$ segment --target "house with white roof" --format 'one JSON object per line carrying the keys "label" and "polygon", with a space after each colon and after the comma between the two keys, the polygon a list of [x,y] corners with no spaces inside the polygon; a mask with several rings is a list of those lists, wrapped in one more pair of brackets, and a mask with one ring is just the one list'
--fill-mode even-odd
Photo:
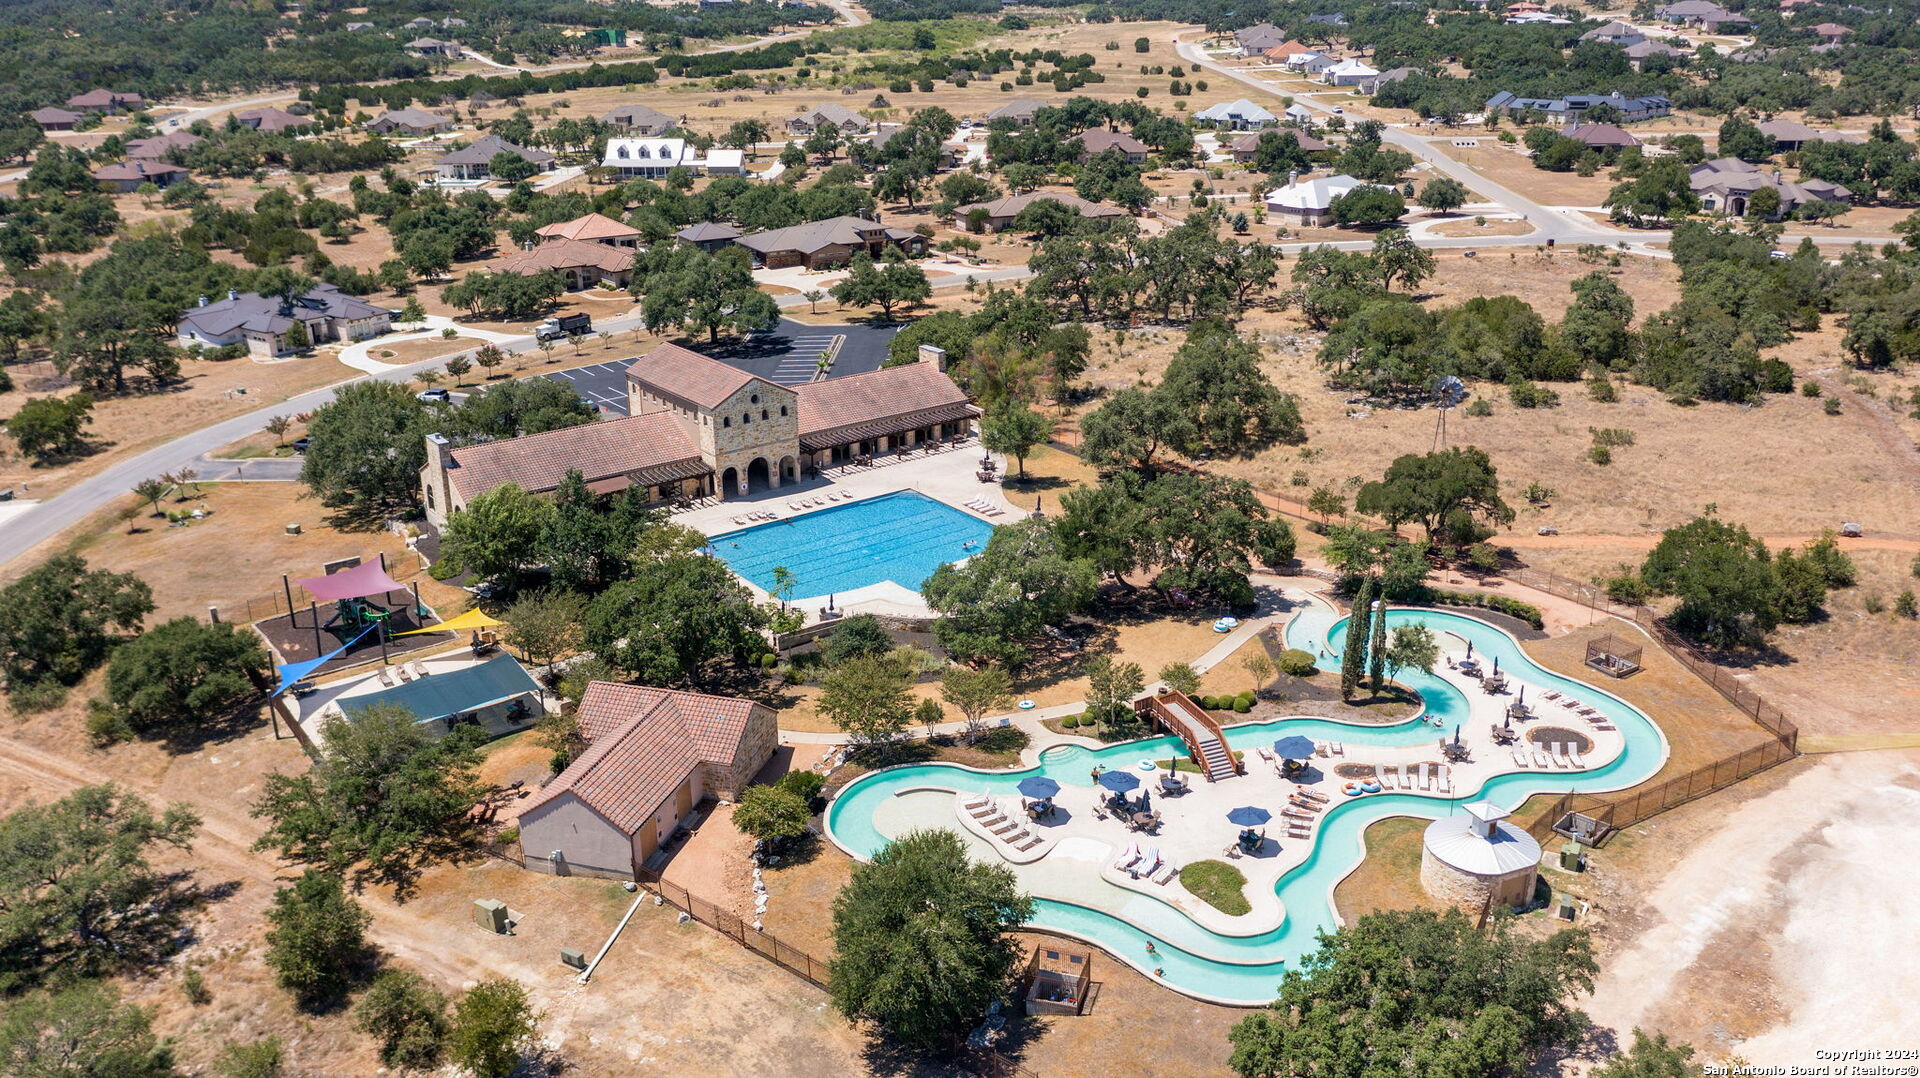
{"label": "house with white roof", "polygon": [[1256,130],[1276,125],[1277,119],[1276,114],[1244,98],[1214,105],[1195,114],[1194,119],[1199,122],[1217,125],[1233,130]]}
{"label": "house with white roof", "polygon": [[1341,174],[1306,180],[1293,179],[1288,184],[1269,193],[1265,201],[1268,214],[1290,218],[1303,225],[1327,224],[1332,220],[1331,204],[1334,200],[1361,187],[1381,185],[1366,183],[1348,175]]}
{"label": "house with white roof", "polygon": [[602,164],[620,178],[660,178],[676,167],[690,167],[695,163],[693,153],[684,138],[614,138],[607,141]]}
{"label": "house with white roof", "polygon": [[1379,76],[1380,72],[1359,60],[1350,58],[1340,62],[1327,70],[1322,77],[1326,83],[1336,86],[1354,86],[1363,84]]}

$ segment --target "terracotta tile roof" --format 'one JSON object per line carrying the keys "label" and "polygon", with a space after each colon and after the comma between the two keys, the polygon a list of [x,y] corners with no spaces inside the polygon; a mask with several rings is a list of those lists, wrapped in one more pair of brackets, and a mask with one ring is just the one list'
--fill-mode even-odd
{"label": "terracotta tile roof", "polygon": [[929,363],[915,363],[800,385],[794,391],[798,400],[798,432],[803,439],[828,431],[931,410],[952,411],[954,406],[971,407],[965,393],[945,374]]}
{"label": "terracotta tile roof", "polygon": [[576,239],[553,239],[528,250],[518,251],[486,263],[485,270],[494,273],[507,273],[524,276],[579,267],[589,267],[608,272],[620,272],[631,269],[635,258],[632,250]]}
{"label": "terracotta tile roof", "polygon": [[448,473],[453,484],[468,499],[511,481],[532,492],[556,488],[569,470],[578,470],[588,482],[642,470],[680,465],[706,470],[679,419],[670,412],[656,413],[598,421],[559,430],[463,447],[452,451],[454,466]]}
{"label": "terracotta tile roof", "polygon": [[640,231],[630,226],[597,213],[590,213],[574,220],[547,225],[535,231],[537,235],[550,238],[590,241],[599,241],[640,237]]}
{"label": "terracotta tile roof", "polygon": [[522,815],[570,792],[622,830],[632,834],[644,824],[702,762],[731,763],[739,749],[755,705],[747,700],[597,681],[588,687],[579,709],[580,728],[590,747],[523,808]]}
{"label": "terracotta tile roof", "polygon": [[657,395],[670,399],[684,406],[700,410],[712,410],[749,383],[761,381],[767,389],[782,393],[792,392],[776,384],[678,345],[661,344],[635,361],[628,371],[629,376]]}

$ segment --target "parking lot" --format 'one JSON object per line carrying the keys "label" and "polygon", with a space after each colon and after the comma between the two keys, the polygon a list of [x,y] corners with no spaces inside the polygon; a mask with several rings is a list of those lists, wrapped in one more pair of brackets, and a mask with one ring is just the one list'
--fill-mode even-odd
{"label": "parking lot", "polygon": [[[793,386],[812,381],[820,355],[828,349],[837,335],[846,337],[829,376],[836,377],[879,369],[886,360],[888,343],[899,327],[858,325],[812,326],[785,319],[773,330],[726,343],[717,348],[694,348],[732,366],[782,385]],[[627,414],[625,372],[633,361],[630,357],[539,376],[567,380],[583,398],[606,414],[623,415]]]}

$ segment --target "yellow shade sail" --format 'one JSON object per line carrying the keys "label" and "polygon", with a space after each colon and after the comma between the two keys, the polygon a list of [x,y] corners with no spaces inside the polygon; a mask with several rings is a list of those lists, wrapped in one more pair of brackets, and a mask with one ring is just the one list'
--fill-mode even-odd
{"label": "yellow shade sail", "polygon": [[428,627],[397,634],[396,637],[435,632],[461,632],[500,625],[504,623],[490,617],[476,607],[450,619]]}

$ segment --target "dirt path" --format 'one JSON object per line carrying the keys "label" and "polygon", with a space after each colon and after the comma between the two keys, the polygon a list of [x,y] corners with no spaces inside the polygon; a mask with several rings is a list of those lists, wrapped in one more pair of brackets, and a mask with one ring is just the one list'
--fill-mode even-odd
{"label": "dirt path", "polygon": [[1811,376],[1831,398],[1846,398],[1866,421],[1869,431],[1887,452],[1888,456],[1902,466],[1911,480],[1920,483],[1920,450],[1899,426],[1895,417],[1884,403],[1859,393],[1834,377],[1831,371],[1815,371]]}

